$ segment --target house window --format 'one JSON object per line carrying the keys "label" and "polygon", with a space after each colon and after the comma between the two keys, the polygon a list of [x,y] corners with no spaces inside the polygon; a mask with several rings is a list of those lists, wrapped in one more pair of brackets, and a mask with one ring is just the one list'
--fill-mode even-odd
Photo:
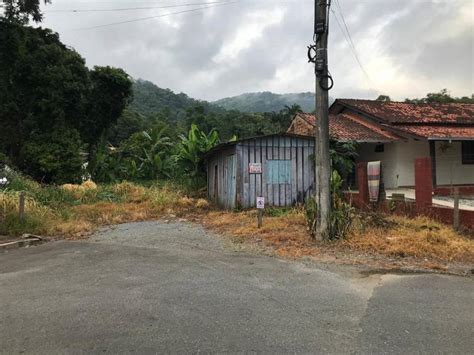
{"label": "house window", "polygon": [[463,141],[461,142],[462,160],[462,164],[474,164],[474,141]]}
{"label": "house window", "polygon": [[266,174],[267,178],[266,179],[268,184],[291,184],[291,160],[268,160],[266,166]]}
{"label": "house window", "polygon": [[377,152],[384,152],[384,144],[377,144],[375,147],[374,151]]}

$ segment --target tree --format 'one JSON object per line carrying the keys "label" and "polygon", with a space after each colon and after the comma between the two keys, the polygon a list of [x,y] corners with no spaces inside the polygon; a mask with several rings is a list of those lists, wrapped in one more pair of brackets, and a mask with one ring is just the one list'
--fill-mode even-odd
{"label": "tree", "polygon": [[[44,156],[35,156],[35,153],[40,154],[51,139],[52,148],[47,150],[48,154],[52,154],[60,144],[55,147],[56,142],[61,142],[60,135],[62,134],[75,140],[80,131],[80,123],[87,114],[84,99],[88,97],[89,89],[89,74],[83,59],[74,51],[66,48],[59,40],[58,35],[49,30],[28,28],[16,24],[0,21],[0,93],[0,127],[1,148],[11,162],[22,170],[32,174],[37,180],[54,181],[63,181],[62,177],[53,177],[59,170],[52,166],[47,166],[54,161]],[[75,150],[73,156],[79,156],[78,145],[74,143],[66,148],[72,155],[71,149]],[[80,166],[75,159],[71,159],[71,166],[80,171]],[[75,180],[78,175],[65,174]],[[64,170],[69,169],[63,165]],[[62,162],[67,165],[67,160]]]}
{"label": "tree", "polygon": [[[0,21],[0,100],[0,149],[8,158],[10,162],[21,170],[30,173],[34,178],[48,182],[64,181],[66,176],[75,181],[81,172],[82,164],[78,164],[76,158],[67,160],[60,151],[60,146],[64,145],[64,151],[78,157],[84,142],[90,147],[96,147],[110,125],[114,123],[120,115],[127,101],[130,85],[128,77],[121,69],[99,68],[89,71],[83,58],[76,52],[68,48],[60,42],[58,34],[46,29],[36,29],[5,21]],[[61,169],[77,173],[61,175],[53,159],[47,158],[41,153],[45,150],[46,154],[61,159]],[[69,146],[60,136],[68,137],[73,141]],[[52,148],[46,145],[51,141]]]}
{"label": "tree", "polygon": [[129,138],[133,134],[142,131],[146,129],[147,122],[143,116],[135,112],[125,109],[118,119],[116,123],[109,129],[108,142],[114,146],[118,146],[122,142]]}
{"label": "tree", "polygon": [[131,89],[132,83],[128,75],[121,68],[103,67],[96,67],[90,72],[91,84],[91,89],[88,110],[89,114],[82,120],[81,129],[83,141],[88,144],[89,163],[89,167],[91,171],[95,169],[95,154],[97,150],[97,145],[106,142],[101,138],[109,136],[108,130],[112,125],[117,123],[118,118],[120,117],[126,106],[132,93]]}
{"label": "tree", "polygon": [[386,102],[390,102],[391,100],[391,98],[389,96],[385,95],[379,95],[377,99],[375,100],[377,101]]}
{"label": "tree", "polygon": [[22,170],[27,174],[34,177],[41,182],[61,184],[68,183],[79,183],[82,177],[84,160],[81,158],[80,151],[81,143],[79,134],[77,130],[61,125],[50,132],[45,132],[31,135],[26,143],[22,148],[22,157],[27,164],[22,165]]}
{"label": "tree", "polygon": [[435,93],[428,93],[425,98],[417,99],[405,99],[405,102],[418,104],[423,103],[474,103],[474,94],[470,97],[466,96],[460,97],[452,97],[447,89],[443,89],[439,92]]}
{"label": "tree", "polygon": [[[40,0],[1,0],[4,4],[4,16],[7,21],[22,24],[27,24],[31,16],[34,22],[41,22],[43,18],[40,8]],[[51,0],[44,0],[44,4],[51,3]]]}
{"label": "tree", "polygon": [[285,105],[283,110],[280,111],[280,113],[293,117],[295,114],[303,112],[301,106],[297,104],[290,105],[292,106]]}

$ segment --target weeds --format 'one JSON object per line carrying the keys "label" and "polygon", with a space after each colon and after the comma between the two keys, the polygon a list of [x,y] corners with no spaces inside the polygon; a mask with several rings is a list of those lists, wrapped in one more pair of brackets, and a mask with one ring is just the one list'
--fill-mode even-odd
{"label": "weeds", "polygon": [[294,257],[305,256],[314,256],[325,252],[330,254],[343,252],[357,255],[361,253],[399,258],[411,257],[423,260],[427,259],[447,262],[452,261],[467,262],[474,263],[474,242],[451,228],[426,218],[412,218],[397,216],[389,216],[373,213],[358,213],[354,211],[353,222],[346,230],[346,238],[321,243],[310,239],[307,232],[307,221],[304,209],[290,209],[287,214],[275,217],[265,216],[262,229],[256,228],[256,211],[247,211],[234,213],[224,212],[209,212],[205,220],[206,225],[213,229],[235,237],[244,242],[261,243],[275,250],[278,255]]}
{"label": "weeds", "polygon": [[[233,236],[240,240],[261,243],[275,250],[278,254],[295,257],[318,254],[326,249],[387,256],[395,258],[404,258],[408,257],[447,261],[474,262],[474,242],[448,226],[435,222],[428,218],[412,218],[396,216],[387,216],[370,212],[356,213],[351,209],[349,217],[343,215],[340,219],[345,223],[337,227],[347,237],[324,243],[318,243],[309,238],[307,220],[305,213],[311,205],[307,204],[306,210],[302,208],[270,208],[266,209],[262,228],[257,228],[257,211],[243,211],[239,212],[213,211],[206,200],[192,198],[186,195],[178,185],[168,182],[140,185],[128,182],[95,186],[91,184],[64,187],[39,185],[19,176],[10,180],[11,184],[5,189],[0,191],[0,234],[13,235],[29,233],[53,236],[79,237],[92,231],[99,226],[103,225],[146,220],[169,216],[200,215],[208,227]],[[18,206],[20,190],[25,192],[26,215],[24,221],[20,224]]]}
{"label": "weeds", "polygon": [[[328,234],[329,239],[341,239],[345,238],[351,227],[354,215],[354,208],[349,203],[345,202],[342,196],[342,187],[343,181],[338,172],[334,170],[331,177],[331,209]],[[317,233],[316,226],[318,217],[317,213],[318,209],[316,198],[312,197],[308,199],[305,208],[305,212],[308,229],[312,237],[316,239]]]}
{"label": "weeds", "polygon": [[355,229],[349,234],[347,240],[340,241],[338,245],[365,252],[374,252],[393,257],[401,257],[432,258],[445,261],[457,261],[474,262],[474,242],[456,231],[449,226],[444,225],[425,217],[420,217],[412,218],[397,216],[372,218],[376,223],[367,225],[365,230]]}
{"label": "weeds", "polygon": [[[157,218],[167,213],[179,214],[186,210],[206,210],[209,206],[206,200],[195,200],[184,195],[178,185],[170,183],[157,183],[144,186],[128,182],[98,186],[91,181],[87,181],[80,185],[69,184],[60,186],[42,185],[32,182],[22,176],[18,175],[10,179],[11,182],[7,188],[0,192],[0,234],[11,235],[19,235],[26,232],[35,234],[76,236],[88,233],[98,226],[102,225],[144,220]],[[26,193],[26,216],[24,221],[20,224],[18,208],[19,194],[20,190]]]}

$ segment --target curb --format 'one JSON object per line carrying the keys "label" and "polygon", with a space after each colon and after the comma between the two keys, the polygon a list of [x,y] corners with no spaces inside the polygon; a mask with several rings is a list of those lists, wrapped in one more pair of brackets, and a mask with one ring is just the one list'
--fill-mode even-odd
{"label": "curb", "polygon": [[21,239],[8,242],[0,244],[0,251],[6,251],[4,250],[14,249],[22,247],[26,247],[40,244],[44,242],[44,241],[41,237],[34,235],[29,234],[25,234],[21,236],[22,239]]}

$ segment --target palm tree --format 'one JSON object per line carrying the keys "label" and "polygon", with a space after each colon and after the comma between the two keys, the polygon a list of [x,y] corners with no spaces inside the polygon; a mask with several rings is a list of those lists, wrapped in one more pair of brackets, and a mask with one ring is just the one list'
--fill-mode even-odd
{"label": "palm tree", "polygon": [[303,112],[303,111],[300,105],[296,104],[294,104],[290,106],[289,105],[285,105],[282,113],[288,116],[293,117],[295,114]]}

